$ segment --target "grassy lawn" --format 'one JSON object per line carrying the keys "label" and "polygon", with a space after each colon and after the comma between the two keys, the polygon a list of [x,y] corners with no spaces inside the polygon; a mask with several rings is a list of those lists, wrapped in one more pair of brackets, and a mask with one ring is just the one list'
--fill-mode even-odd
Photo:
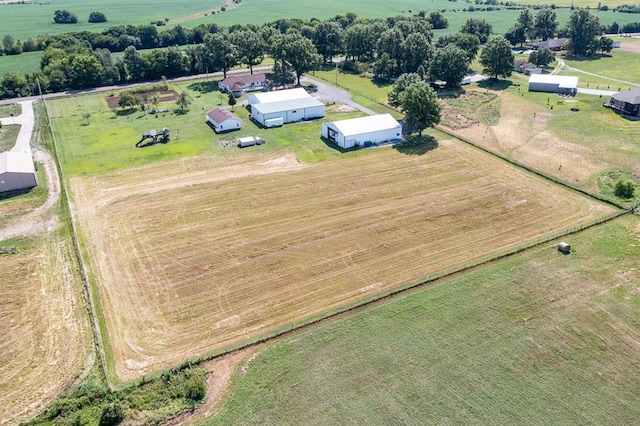
{"label": "grassy lawn", "polygon": [[616,90],[621,86],[623,91],[627,87],[631,87],[635,88],[640,87],[640,55],[615,49],[611,53],[591,58],[579,58],[564,56],[562,58],[568,66],[584,71],[615,79],[623,80],[637,84],[634,86],[610,80],[604,79],[578,72],[566,70],[562,71],[561,75],[579,75],[580,87],[586,87],[586,84],[599,86],[604,89],[603,82],[612,90]]}
{"label": "grassy lawn", "polygon": [[18,104],[8,104],[6,105],[0,105],[0,117],[5,118],[3,117],[17,116],[21,114],[21,106]]}
{"label": "grassy lawn", "polygon": [[[51,122],[59,144],[59,154],[67,176],[90,174],[131,167],[174,158],[209,153],[220,155],[244,155],[245,150],[219,148],[219,142],[227,140],[233,141],[240,136],[260,135],[268,141],[261,149],[268,150],[291,149],[302,162],[316,162],[341,155],[338,151],[320,142],[321,121],[291,124],[275,129],[261,129],[248,119],[248,111],[242,106],[236,104],[235,113],[243,119],[243,130],[228,134],[216,135],[205,121],[205,113],[219,106],[227,107],[227,97],[216,90],[213,80],[202,84],[195,82],[186,82],[171,87],[178,92],[185,90],[194,98],[189,110],[185,115],[176,113],[177,107],[171,102],[159,106],[170,111],[156,116],[139,111],[108,110],[105,97],[119,94],[114,92],[47,101]],[[137,148],[133,147],[143,132],[153,129],[159,130],[165,127],[170,128],[172,141],[168,144]],[[352,118],[364,114],[333,112],[329,106],[325,121]],[[92,114],[88,120],[83,118],[84,113]],[[245,96],[237,101],[245,101]]]}
{"label": "grassy lawn", "polygon": [[12,149],[15,144],[21,125],[4,125],[0,130],[0,152],[8,151]]}
{"label": "grassy lawn", "polygon": [[640,255],[640,227],[637,217],[629,217],[570,237],[574,250],[570,256],[559,255],[552,243],[377,306],[325,324],[282,341],[258,353],[235,374],[230,395],[219,415],[204,424],[367,424],[412,423],[417,419],[426,424],[633,424],[640,414],[640,356],[637,350],[640,320],[637,259]]}

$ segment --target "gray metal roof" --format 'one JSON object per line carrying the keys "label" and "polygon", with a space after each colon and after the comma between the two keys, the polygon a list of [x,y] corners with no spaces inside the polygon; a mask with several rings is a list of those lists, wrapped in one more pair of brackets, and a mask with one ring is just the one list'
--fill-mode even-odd
{"label": "gray metal roof", "polygon": [[616,100],[621,101],[632,104],[640,104],[640,89],[636,89],[625,92],[616,93],[610,97]]}

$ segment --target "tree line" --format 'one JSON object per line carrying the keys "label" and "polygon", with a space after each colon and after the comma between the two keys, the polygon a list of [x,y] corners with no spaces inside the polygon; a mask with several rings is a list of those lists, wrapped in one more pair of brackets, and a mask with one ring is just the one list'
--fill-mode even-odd
{"label": "tree line", "polygon": [[[297,82],[302,74],[332,62],[335,56],[346,57],[341,66],[346,70],[371,72],[376,79],[394,79],[405,73],[415,73],[424,78],[442,80],[451,85],[459,83],[482,45],[495,36],[491,24],[483,19],[468,18],[458,33],[443,36],[434,42],[432,20],[442,23],[444,17],[439,13],[433,13],[427,17],[413,16],[399,16],[382,19],[363,19],[350,12],[327,20],[282,19],[263,25],[233,25],[224,29],[215,24],[201,25],[191,30],[177,26],[160,34],[154,25],[112,27],[101,33],[80,32],[50,37],[41,59],[40,71],[23,76],[8,73],[0,81],[0,97],[7,98],[37,94],[40,89],[46,93],[116,84],[222,71],[225,76],[229,69],[241,64],[253,69],[268,55],[274,59],[273,71],[275,84],[281,85]],[[575,10],[566,28],[559,30],[554,10],[542,9],[534,16],[526,9],[520,14],[514,30],[499,38],[500,49],[504,51],[505,39],[515,46],[521,39],[511,37],[511,33],[524,34],[526,38],[544,39],[564,34],[570,37],[572,49],[579,55],[592,54],[602,28],[597,18],[585,10]],[[2,46],[9,49],[14,41],[5,36]],[[115,51],[107,47],[112,40],[120,40]],[[138,49],[168,45],[165,49],[142,51]],[[117,58],[111,53],[123,50],[124,54]],[[491,75],[501,75],[501,70],[491,70]]]}

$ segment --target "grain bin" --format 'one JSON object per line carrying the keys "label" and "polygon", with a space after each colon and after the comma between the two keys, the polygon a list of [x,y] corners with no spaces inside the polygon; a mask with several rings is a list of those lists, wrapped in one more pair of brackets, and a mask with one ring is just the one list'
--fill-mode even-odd
{"label": "grain bin", "polygon": [[571,249],[571,245],[565,242],[561,242],[557,247],[558,251],[564,254],[569,254]]}

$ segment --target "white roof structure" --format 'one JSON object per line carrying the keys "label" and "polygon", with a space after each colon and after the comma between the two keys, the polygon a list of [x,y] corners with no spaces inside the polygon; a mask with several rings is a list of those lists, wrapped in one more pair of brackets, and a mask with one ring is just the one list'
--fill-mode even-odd
{"label": "white roof structure", "polygon": [[35,168],[31,153],[9,151],[0,153],[0,174],[7,173],[35,173]]}
{"label": "white roof structure", "polygon": [[252,109],[262,114],[266,114],[284,111],[288,111],[321,106],[324,107],[324,104],[315,98],[308,97],[304,98],[301,98],[285,100],[263,103],[253,104]]}
{"label": "white roof structure", "polygon": [[561,76],[549,74],[531,74],[529,79],[529,83],[556,84],[557,84],[559,88],[576,88],[578,84],[579,77],[575,76]]}
{"label": "white roof structure", "polygon": [[310,96],[305,89],[301,88],[297,88],[293,89],[283,90],[268,92],[254,93],[248,96],[248,103],[251,105],[261,103],[268,103],[285,101],[294,100],[292,99],[310,98]]}
{"label": "white roof structure", "polygon": [[367,133],[392,129],[399,127],[401,125],[389,114],[381,114],[339,121],[333,122],[333,126],[343,135],[346,137]]}

